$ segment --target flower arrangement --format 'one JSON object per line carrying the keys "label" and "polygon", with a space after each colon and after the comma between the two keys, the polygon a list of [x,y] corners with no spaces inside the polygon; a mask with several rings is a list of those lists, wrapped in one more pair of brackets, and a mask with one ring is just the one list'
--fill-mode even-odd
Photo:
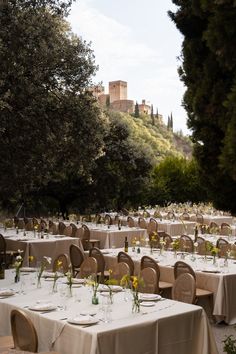
{"label": "flower arrangement", "polygon": [[151,254],[153,253],[153,249],[156,244],[157,246],[157,234],[156,232],[152,232],[151,234],[150,232],[149,238],[150,250]]}
{"label": "flower arrangement", "polygon": [[211,242],[206,242],[206,252],[210,252],[213,257],[213,263],[214,265],[216,260],[215,258],[216,256],[219,252],[219,248],[215,247]]}
{"label": "flower arrangement", "polygon": [[136,276],[124,275],[121,280],[120,285],[127,288],[130,288],[133,297],[132,308],[132,312],[140,312],[140,306],[139,295],[138,288],[140,287],[138,286],[143,284],[143,279]]}
{"label": "flower arrangement", "polygon": [[62,261],[58,260],[57,260],[56,264],[56,268],[54,273],[53,286],[52,290],[53,292],[57,292],[57,281],[59,277],[59,273],[58,272],[61,268],[62,264]]}
{"label": "flower arrangement", "polygon": [[22,266],[23,260],[23,256],[22,258],[21,253],[23,253],[23,251],[19,249],[17,250],[18,254],[15,259],[14,265],[16,273],[15,276],[15,282],[18,282],[20,279],[20,269]]}
{"label": "flower arrangement", "polygon": [[180,239],[178,238],[174,240],[171,244],[174,251],[176,251],[180,249]]}
{"label": "flower arrangement", "polygon": [[71,270],[70,268],[66,274],[68,287],[69,287],[69,294],[70,298],[72,296],[72,292],[73,278],[73,274]]}
{"label": "flower arrangement", "polygon": [[38,272],[37,281],[38,279],[37,283],[37,287],[40,288],[41,286],[41,277],[43,273],[47,266],[47,265],[51,264],[51,259],[52,261],[51,257],[48,257],[44,256],[39,269]]}
{"label": "flower arrangement", "polygon": [[87,278],[86,284],[92,288],[92,294],[93,292],[92,299],[92,304],[97,305],[99,302],[97,295],[98,287],[100,283],[97,279],[97,277],[92,275]]}

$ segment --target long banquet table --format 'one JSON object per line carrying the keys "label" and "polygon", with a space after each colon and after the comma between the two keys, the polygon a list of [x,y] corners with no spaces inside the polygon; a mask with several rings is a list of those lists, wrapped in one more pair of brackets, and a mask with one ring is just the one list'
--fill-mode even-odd
{"label": "long banquet table", "polygon": [[[158,301],[151,307],[141,307],[141,313],[131,313],[132,303],[130,298],[126,303],[122,292],[114,294],[114,303],[110,306],[111,321],[107,323],[103,322],[103,296],[99,294],[100,305],[91,305],[91,293],[88,287],[73,288],[75,297],[62,299],[58,293],[49,294],[49,282],[44,281],[41,289],[25,287],[26,295],[17,293],[13,296],[5,298],[0,297],[0,335],[10,335],[10,311],[15,308],[21,308],[28,314],[33,322],[39,337],[39,351],[54,350],[62,354],[128,354],[132,353],[141,354],[170,354],[174,353],[189,354],[218,354],[217,348],[204,310],[200,307],[170,300]],[[86,313],[94,313],[99,322],[95,325],[89,327],[85,326],[69,324],[66,320],[79,315],[82,311]],[[50,300],[53,304],[58,305],[66,301],[67,309],[62,311],[43,312],[29,311],[29,307],[40,301],[40,303]],[[0,280],[0,288],[9,287],[17,289],[18,284],[12,285],[9,276],[4,280]],[[24,277],[29,280],[29,275]]]}
{"label": "long banquet table", "polygon": [[69,247],[72,243],[81,247],[82,247],[81,240],[78,238],[67,237],[60,235],[50,235],[46,238],[42,239],[35,236],[33,232],[28,232],[25,237],[22,232],[15,234],[15,231],[8,230],[7,232],[1,232],[5,238],[7,247],[7,249],[15,251],[20,250],[24,251],[23,266],[29,266],[29,256],[33,256],[34,258],[33,264],[37,261],[41,261],[44,256],[52,257],[52,261],[60,254],[64,253],[69,254]]}
{"label": "long banquet table", "polygon": [[[176,261],[181,260],[191,265],[191,267],[195,270],[196,276],[196,283],[197,287],[211,291],[214,293],[213,300],[213,314],[219,322],[223,320],[228,324],[236,324],[236,304],[235,300],[236,294],[236,265],[234,260],[228,260],[228,266],[224,266],[224,259],[218,259],[216,265],[213,265],[213,258],[208,256],[205,262],[204,257],[195,255],[187,254],[183,260],[182,254],[178,254],[176,259],[173,252],[165,252],[161,256],[159,251],[150,255],[150,250],[142,248],[140,254],[133,252],[129,248],[129,254],[134,261],[135,267],[135,274],[139,274],[140,268],[140,260],[143,255],[147,255],[152,257],[158,262],[160,269],[160,280],[172,283],[174,283],[174,274],[173,267]],[[117,262],[117,253],[124,249],[110,249],[104,254],[107,269],[108,269]]]}

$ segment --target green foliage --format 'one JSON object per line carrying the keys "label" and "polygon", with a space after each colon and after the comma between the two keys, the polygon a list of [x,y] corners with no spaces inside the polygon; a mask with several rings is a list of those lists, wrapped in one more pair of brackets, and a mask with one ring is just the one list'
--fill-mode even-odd
{"label": "green foliage", "polygon": [[137,101],[135,105],[134,117],[138,118],[139,116],[139,106]]}
{"label": "green foliage", "polygon": [[188,201],[197,202],[204,200],[206,200],[206,195],[199,182],[199,171],[195,160],[186,160],[185,158],[171,157],[167,157],[158,165],[154,169],[152,175],[152,182],[150,190],[150,195],[149,200],[151,204],[163,204],[167,202],[184,202]]}
{"label": "green foliage", "polygon": [[182,51],[183,63],[179,70],[180,76],[187,88],[184,98],[184,105],[188,113],[188,125],[193,133],[193,140],[195,144],[195,154],[201,169],[201,181],[208,189],[211,198],[217,208],[236,211],[236,200],[230,197],[236,193],[236,172],[235,165],[236,159],[235,148],[236,126],[236,50],[236,29],[235,25],[236,9],[234,1],[229,0],[215,1],[196,0],[192,2],[172,0],[178,7],[177,12],[169,14],[184,37]]}
{"label": "green foliage", "polygon": [[[90,84],[91,77],[96,71],[93,53],[86,43],[72,34],[68,25],[62,17],[68,9],[65,1],[17,1],[9,0],[9,4],[1,14],[0,42],[0,169],[5,172],[0,174],[0,195],[2,200],[8,202],[10,198],[17,200],[26,200],[28,196],[36,195],[40,191],[49,189],[52,197],[57,190],[55,186],[62,186],[69,181],[80,178],[88,178],[95,161],[102,153],[104,133],[106,128],[106,120],[101,114],[96,102],[86,89]],[[62,190],[58,194],[59,198],[66,191]]]}
{"label": "green foliage", "polygon": [[228,354],[236,354],[236,340],[235,338],[234,340],[232,335],[228,335],[230,336],[227,336],[225,340],[223,340],[224,346],[223,351],[227,353]]}

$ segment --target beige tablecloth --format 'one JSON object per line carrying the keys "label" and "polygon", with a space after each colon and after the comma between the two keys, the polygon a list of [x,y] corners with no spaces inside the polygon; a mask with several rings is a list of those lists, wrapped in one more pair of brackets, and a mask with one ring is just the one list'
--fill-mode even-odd
{"label": "beige tablecloth", "polygon": [[62,253],[66,253],[69,257],[69,245],[73,244],[77,245],[83,248],[81,242],[79,238],[65,237],[58,235],[58,238],[55,234],[54,236],[50,235],[49,239],[44,239],[32,238],[28,234],[28,239],[26,235],[26,239],[24,242],[24,237],[16,235],[18,236],[8,237],[6,239],[7,249],[13,250],[17,250],[19,249],[24,251],[24,255],[23,266],[29,266],[29,256],[35,257],[32,263],[34,266],[36,261],[41,261],[44,256],[52,257],[52,263],[56,257]]}
{"label": "beige tablecloth", "polygon": [[[39,338],[39,351],[54,350],[62,354],[128,354],[132,353],[139,354],[171,354],[175,353],[188,354],[217,354],[216,346],[204,311],[200,307],[177,302],[170,300],[160,301],[150,308],[141,306],[141,313],[132,314],[132,300],[124,301],[124,292],[114,294],[114,303],[110,306],[111,322],[105,323],[100,320],[98,324],[90,327],[69,324],[65,319],[74,317],[84,311],[97,313],[94,318],[103,319],[102,309],[104,305],[91,305],[91,293],[87,287],[73,288],[75,297],[66,300],[67,306],[67,311],[56,311],[42,314],[38,312],[30,311],[27,306],[32,306],[38,300],[49,300],[56,305],[60,304],[63,299],[57,294],[49,294],[48,282],[44,281],[41,289],[25,287],[26,295],[19,294],[0,300],[0,335],[10,335],[10,311],[14,308],[23,308],[33,321]],[[0,287],[12,287],[8,280],[0,280]],[[103,296],[99,294],[99,302],[103,304]],[[18,284],[13,287],[17,290]]]}
{"label": "beige tablecloth", "polygon": [[[213,315],[219,320],[223,320],[229,324],[236,324],[236,304],[235,300],[236,296],[236,265],[233,260],[229,260],[229,266],[224,268],[224,259],[218,260],[217,266],[213,266],[213,260],[209,258],[206,264],[201,257],[197,257],[195,261],[191,260],[192,255],[189,255],[183,260],[179,254],[175,260],[173,253],[169,252],[164,252],[164,256],[160,256],[158,251],[150,256],[158,262],[160,269],[160,280],[166,281],[172,283],[174,282],[174,273],[173,269],[174,263],[178,260],[182,260],[185,262],[190,264],[196,273],[196,283],[197,287],[211,291],[214,293]],[[129,255],[133,258],[135,266],[135,274],[139,274],[140,270],[140,260],[143,255],[150,255],[150,251],[144,248],[141,249],[141,254],[138,254],[129,250]],[[117,262],[117,255],[119,251],[124,249],[112,250],[109,250],[109,254],[104,255],[106,260],[106,266],[108,269]]]}

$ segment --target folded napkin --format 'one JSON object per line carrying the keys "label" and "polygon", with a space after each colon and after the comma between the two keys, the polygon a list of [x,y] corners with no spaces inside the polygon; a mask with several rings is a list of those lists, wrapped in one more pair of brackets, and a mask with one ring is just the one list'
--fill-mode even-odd
{"label": "folded napkin", "polygon": [[0,290],[0,296],[10,296],[15,294],[15,292],[13,290],[9,289],[4,289]]}

